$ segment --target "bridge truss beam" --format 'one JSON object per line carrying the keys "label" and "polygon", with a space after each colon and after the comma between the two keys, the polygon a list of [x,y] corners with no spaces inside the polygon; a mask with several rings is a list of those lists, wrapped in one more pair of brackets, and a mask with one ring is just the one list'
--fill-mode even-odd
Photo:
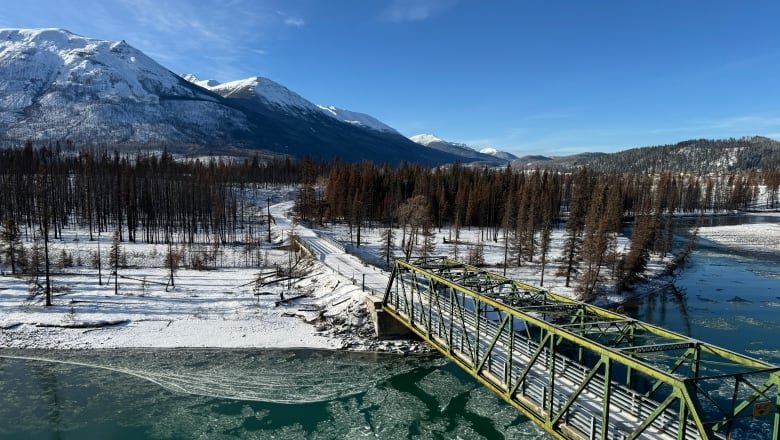
{"label": "bridge truss beam", "polygon": [[561,439],[724,439],[762,430],[762,438],[780,440],[780,368],[764,362],[520,282],[445,258],[396,260],[383,300],[383,309],[432,345],[488,388],[555,437]]}

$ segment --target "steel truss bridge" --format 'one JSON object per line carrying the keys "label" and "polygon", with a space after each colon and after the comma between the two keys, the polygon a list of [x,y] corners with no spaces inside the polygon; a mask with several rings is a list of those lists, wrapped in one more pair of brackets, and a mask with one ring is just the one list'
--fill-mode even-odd
{"label": "steel truss bridge", "polygon": [[535,423],[557,439],[779,439],[780,422],[780,367],[684,336],[677,333],[446,258],[396,260],[383,300],[382,308]]}

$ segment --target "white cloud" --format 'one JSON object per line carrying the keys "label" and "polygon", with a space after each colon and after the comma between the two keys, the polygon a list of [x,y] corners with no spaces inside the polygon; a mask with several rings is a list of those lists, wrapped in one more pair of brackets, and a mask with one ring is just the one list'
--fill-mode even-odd
{"label": "white cloud", "polygon": [[305,21],[302,18],[298,17],[289,17],[285,18],[284,23],[289,26],[298,27],[302,27],[305,25]]}
{"label": "white cloud", "polygon": [[454,4],[454,0],[393,0],[382,13],[382,17],[386,20],[399,23],[406,22],[417,22],[424,21],[443,12],[449,8]]}

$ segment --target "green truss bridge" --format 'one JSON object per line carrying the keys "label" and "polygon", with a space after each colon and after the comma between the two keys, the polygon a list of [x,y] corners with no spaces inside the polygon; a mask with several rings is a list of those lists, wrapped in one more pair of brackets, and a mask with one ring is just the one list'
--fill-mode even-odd
{"label": "green truss bridge", "polygon": [[780,367],[755,359],[591,305],[577,301],[445,258],[396,261],[382,301],[382,311],[392,316],[557,439],[780,439]]}

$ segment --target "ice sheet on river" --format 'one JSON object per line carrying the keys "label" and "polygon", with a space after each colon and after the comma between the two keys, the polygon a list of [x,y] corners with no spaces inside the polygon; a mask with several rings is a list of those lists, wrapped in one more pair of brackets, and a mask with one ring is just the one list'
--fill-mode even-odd
{"label": "ice sheet on river", "polygon": [[[0,426],[0,436],[52,431],[83,434],[96,426],[122,427],[145,438],[264,438],[309,439],[405,438],[412,439],[443,438],[491,439],[496,438],[548,438],[541,430],[491,393],[437,357],[408,358],[339,352],[296,351],[162,350],[105,350],[82,352],[16,352],[27,357],[48,358],[48,362],[0,358],[0,392],[4,393],[4,405],[0,407],[0,419],[20,419],[14,426]],[[196,393],[162,392],[155,383],[175,391],[189,390]],[[221,399],[225,394],[239,400]],[[87,363],[101,368],[86,367]]]}
{"label": "ice sheet on river", "polygon": [[776,252],[780,246],[780,224],[770,223],[763,223],[759,224],[748,224],[705,227],[700,228],[698,236],[703,239],[709,240],[719,245],[746,250],[765,252]]}
{"label": "ice sheet on river", "polygon": [[357,353],[346,355],[342,352],[314,350],[187,350],[132,349],[126,350],[58,351],[0,351],[0,356],[14,357],[98,368],[126,374],[147,380],[173,392],[230,399],[282,403],[301,403],[326,401],[363,392],[389,377],[418,367],[421,362],[431,362],[430,358],[410,358],[372,353]]}

